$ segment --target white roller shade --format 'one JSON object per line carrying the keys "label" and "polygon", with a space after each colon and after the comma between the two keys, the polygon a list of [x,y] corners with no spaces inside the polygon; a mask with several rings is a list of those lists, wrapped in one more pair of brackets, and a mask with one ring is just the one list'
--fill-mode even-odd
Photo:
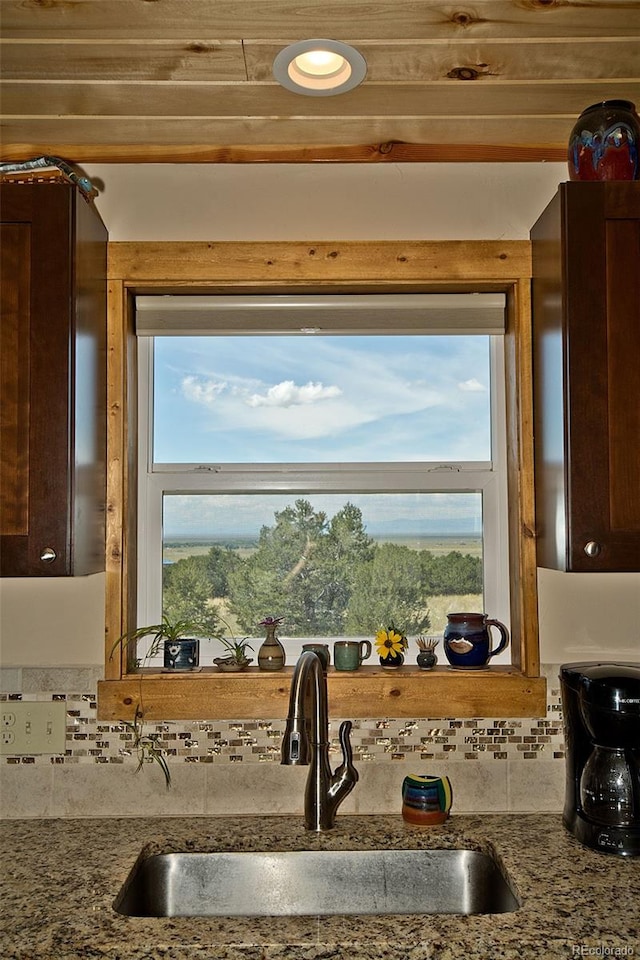
{"label": "white roller shade", "polygon": [[501,293],[408,294],[275,295],[176,296],[172,295],[140,296],[136,297],[136,333],[142,336],[172,336],[303,334],[396,334],[400,333],[453,334],[503,334],[505,327],[505,295]]}

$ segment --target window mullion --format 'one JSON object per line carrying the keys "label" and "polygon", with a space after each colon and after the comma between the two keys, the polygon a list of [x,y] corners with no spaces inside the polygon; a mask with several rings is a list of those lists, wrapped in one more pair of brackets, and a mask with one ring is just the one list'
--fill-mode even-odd
{"label": "window mullion", "polygon": [[162,614],[162,556],[163,526],[162,521],[163,485],[159,477],[155,476],[152,469],[153,449],[153,338],[140,339],[138,343],[138,389],[139,393],[138,414],[138,484],[139,488],[137,554],[138,569],[137,590],[137,616],[139,624],[158,623]]}
{"label": "window mullion", "polygon": [[298,492],[303,493],[338,492],[473,492],[481,490],[491,481],[493,471],[490,464],[477,466],[475,470],[468,469],[445,471],[405,470],[401,464],[394,470],[387,465],[373,465],[367,470],[351,470],[346,466],[340,471],[327,472],[310,466],[301,469],[283,470],[278,468],[219,473],[194,470],[155,470],[149,476],[167,492],[178,493],[200,492],[223,493],[246,492]]}
{"label": "window mullion", "polygon": [[[506,410],[505,359],[505,343],[503,337],[493,336],[491,340],[491,445],[494,468],[492,483],[488,484],[483,496],[483,524],[484,592],[485,610],[510,627],[509,541],[508,528]],[[505,655],[504,659],[511,659]]]}

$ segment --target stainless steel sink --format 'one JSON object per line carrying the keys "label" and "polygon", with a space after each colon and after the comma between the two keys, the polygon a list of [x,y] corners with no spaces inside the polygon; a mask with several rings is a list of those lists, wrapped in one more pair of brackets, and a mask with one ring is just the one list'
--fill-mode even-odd
{"label": "stainless steel sink", "polygon": [[412,850],[173,853],[152,855],[136,864],[115,901],[114,909],[123,915],[152,917],[199,916],[364,915],[453,913],[458,914],[499,913],[517,910],[519,903],[496,862],[486,853],[464,849],[452,850]]}

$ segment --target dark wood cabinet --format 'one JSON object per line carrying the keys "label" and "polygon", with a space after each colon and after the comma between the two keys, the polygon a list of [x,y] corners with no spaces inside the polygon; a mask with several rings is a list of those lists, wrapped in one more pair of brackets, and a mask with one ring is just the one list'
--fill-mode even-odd
{"label": "dark wood cabinet", "polygon": [[564,183],[531,231],[533,266],[534,421],[537,551],[539,566],[571,571],[640,571],[640,182]]}
{"label": "dark wood cabinet", "polygon": [[106,397],[106,270],[107,232],[94,207],[67,183],[5,183],[0,184],[1,363],[0,480],[0,574],[7,577],[84,575],[105,569]]}

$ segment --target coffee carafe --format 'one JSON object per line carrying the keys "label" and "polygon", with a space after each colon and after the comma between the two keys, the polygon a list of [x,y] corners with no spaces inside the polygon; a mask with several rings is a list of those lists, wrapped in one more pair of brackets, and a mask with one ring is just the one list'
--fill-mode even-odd
{"label": "coffee carafe", "polygon": [[565,731],[566,757],[566,788],[563,821],[567,829],[582,843],[597,850],[624,856],[640,855],[640,664],[617,662],[588,662],[563,665],[560,670]]}

